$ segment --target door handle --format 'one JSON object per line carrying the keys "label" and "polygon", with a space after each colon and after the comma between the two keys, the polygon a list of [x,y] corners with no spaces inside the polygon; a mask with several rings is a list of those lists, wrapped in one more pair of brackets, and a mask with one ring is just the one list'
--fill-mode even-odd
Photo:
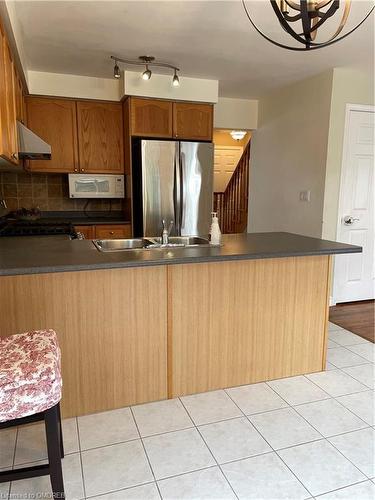
{"label": "door handle", "polygon": [[355,218],[352,216],[344,216],[343,221],[345,225],[353,225],[355,221],[356,222],[360,220],[359,218]]}

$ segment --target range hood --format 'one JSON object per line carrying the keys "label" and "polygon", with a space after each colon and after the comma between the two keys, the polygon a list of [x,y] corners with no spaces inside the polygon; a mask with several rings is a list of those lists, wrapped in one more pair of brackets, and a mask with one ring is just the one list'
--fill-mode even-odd
{"label": "range hood", "polygon": [[19,159],[38,160],[51,160],[51,146],[44,141],[38,136],[24,125],[21,122],[17,121],[18,139],[18,143],[19,149],[18,153]]}

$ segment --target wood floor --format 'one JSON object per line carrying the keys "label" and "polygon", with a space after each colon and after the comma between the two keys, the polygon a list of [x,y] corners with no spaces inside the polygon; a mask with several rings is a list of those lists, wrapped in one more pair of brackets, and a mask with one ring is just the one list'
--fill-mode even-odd
{"label": "wood floor", "polygon": [[329,320],[334,323],[372,342],[375,342],[375,300],[370,301],[366,301],[341,304],[331,307],[330,308]]}

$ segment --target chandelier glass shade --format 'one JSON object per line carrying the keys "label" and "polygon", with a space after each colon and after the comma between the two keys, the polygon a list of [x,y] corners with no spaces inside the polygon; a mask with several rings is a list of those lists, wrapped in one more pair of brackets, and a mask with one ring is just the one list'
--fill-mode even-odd
{"label": "chandelier glass shade", "polygon": [[[271,6],[281,26],[287,34],[291,36],[294,40],[300,43],[300,46],[287,45],[272,39],[267,35],[256,25],[251,16],[245,0],[242,0],[243,7],[250,22],[259,34],[274,45],[291,50],[300,51],[312,50],[328,46],[341,40],[359,28],[375,9],[374,5],[360,22],[346,33],[342,34],[343,30],[346,25],[349,16],[351,5],[351,0],[270,0]],[[336,30],[324,41],[318,41],[317,36],[318,30],[331,18],[337,14]]]}
{"label": "chandelier glass shade", "polygon": [[243,139],[245,136],[247,132],[246,131],[238,130],[232,130],[230,133],[231,137],[235,140],[239,141]]}

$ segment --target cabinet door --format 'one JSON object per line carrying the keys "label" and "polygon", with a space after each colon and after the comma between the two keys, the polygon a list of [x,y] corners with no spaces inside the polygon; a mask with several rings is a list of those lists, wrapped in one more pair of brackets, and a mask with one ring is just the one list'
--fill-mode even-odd
{"label": "cabinet door", "polygon": [[28,127],[50,145],[52,156],[51,160],[36,160],[30,161],[28,167],[31,171],[54,172],[69,173],[78,172],[77,124],[76,121],[76,105],[75,101],[60,99],[26,97],[27,117]]}
{"label": "cabinet door", "polygon": [[95,226],[93,225],[81,225],[77,226],[74,226],[75,231],[81,233],[84,237],[86,239],[94,239],[95,237]]}
{"label": "cabinet door", "polygon": [[116,239],[131,238],[131,228],[130,224],[126,224],[122,225],[119,224],[115,225],[96,225],[96,239]]}
{"label": "cabinet door", "polygon": [[2,53],[1,59],[0,72],[4,74],[0,78],[2,79],[0,87],[1,87],[0,95],[1,103],[1,134],[2,138],[1,145],[2,147],[0,153],[3,157],[15,164],[18,164],[18,147],[16,121],[15,87],[14,76],[14,65],[11,52],[4,34],[2,32],[1,41],[2,45],[0,49]]}
{"label": "cabinet door", "polygon": [[172,102],[152,99],[131,98],[131,135],[136,136],[159,137],[172,138]]}
{"label": "cabinet door", "polygon": [[173,134],[175,138],[181,139],[209,141],[212,141],[213,121],[213,106],[209,104],[189,103],[179,103],[175,102],[173,105]]}
{"label": "cabinet door", "polygon": [[83,101],[77,103],[78,140],[80,171],[90,173],[124,173],[124,166],[123,132],[122,109],[122,103],[108,103]]}

